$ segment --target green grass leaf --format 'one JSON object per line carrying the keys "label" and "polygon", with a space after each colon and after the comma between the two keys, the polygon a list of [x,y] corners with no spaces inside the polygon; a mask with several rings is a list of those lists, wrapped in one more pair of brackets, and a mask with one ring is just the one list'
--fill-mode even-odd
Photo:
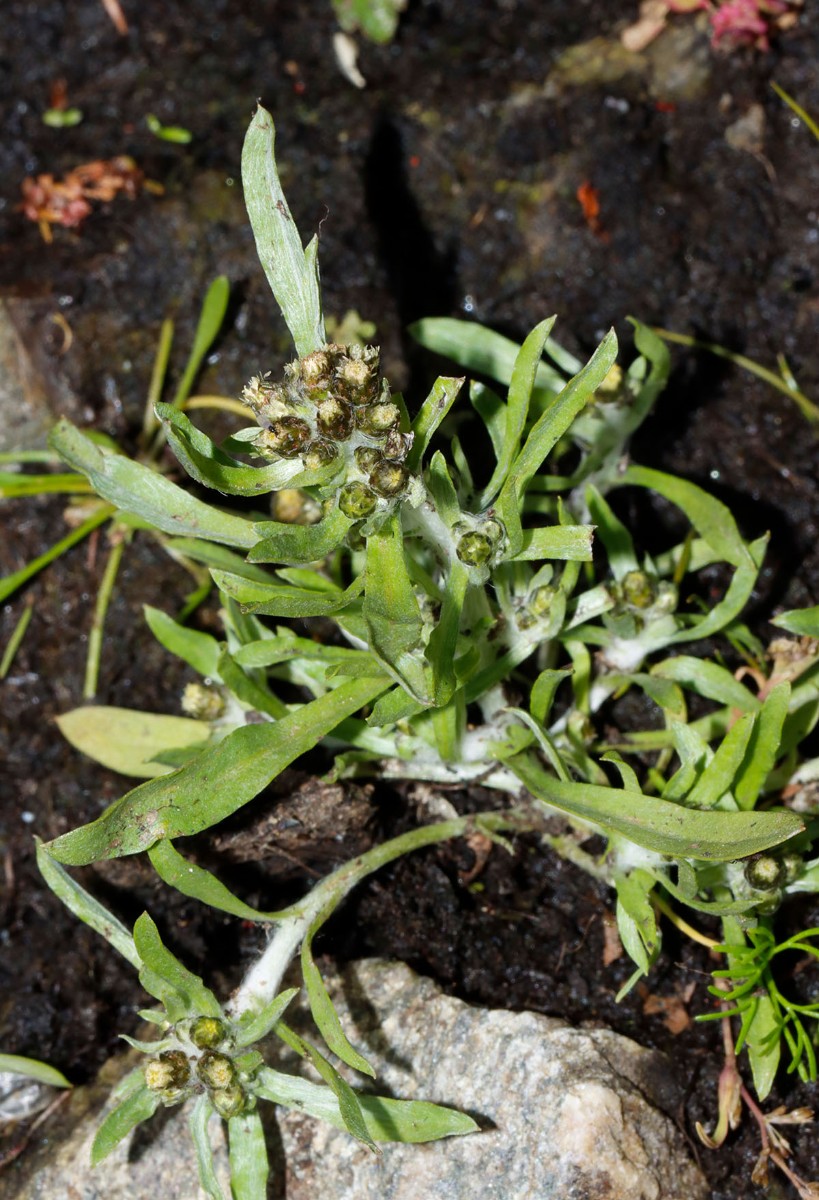
{"label": "green grass leaf", "polygon": [[220,822],[254,797],[289,764],[315,745],[344,719],[377,697],[389,685],[386,676],[345,681],[336,689],[273,723],[243,726],[174,774],[142,784],[121,798],[96,821],[65,834],[49,844],[48,852],[61,862],[77,865],[139,852],[162,838],[174,838],[199,832]]}

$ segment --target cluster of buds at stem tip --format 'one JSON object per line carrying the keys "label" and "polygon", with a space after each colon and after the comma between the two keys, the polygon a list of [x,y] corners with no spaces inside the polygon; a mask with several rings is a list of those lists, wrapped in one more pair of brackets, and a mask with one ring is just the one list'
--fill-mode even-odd
{"label": "cluster of buds at stem tip", "polygon": [[201,1016],[191,1020],[180,1022],[175,1028],[171,1039],[175,1044],[149,1060],[144,1069],[144,1076],[148,1088],[158,1094],[165,1106],[177,1104],[194,1094],[206,1091],[217,1113],[226,1119],[240,1115],[252,1105],[253,1099],[247,1089],[260,1056],[245,1054],[237,1058],[232,1054],[233,1044],[227,1024],[218,1018]]}
{"label": "cluster of buds at stem tip", "polygon": [[272,383],[267,376],[253,378],[243,390],[243,401],[253,410],[261,427],[253,442],[257,453],[270,459],[300,459],[306,472],[319,472],[323,497],[335,494],[341,511],[352,520],[364,520],[388,511],[411,491],[413,480],[404,463],[412,442],[412,435],[401,430],[402,411],[392,399],[388,382],[380,377],[378,347],[329,344],[285,366],[283,382]]}

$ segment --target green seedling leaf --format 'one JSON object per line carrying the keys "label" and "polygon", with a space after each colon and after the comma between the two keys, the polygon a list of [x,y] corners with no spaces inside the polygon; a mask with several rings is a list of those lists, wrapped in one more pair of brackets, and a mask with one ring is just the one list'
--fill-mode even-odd
{"label": "green seedling leaf", "polygon": [[259,540],[253,547],[248,557],[251,562],[269,562],[295,565],[314,562],[325,558],[342,544],[353,523],[336,507],[314,526],[301,526],[275,522],[256,523],[254,531]]}
{"label": "green seedling leaf", "polygon": [[419,469],[426,451],[435,433],[451,408],[461,389],[465,379],[461,378],[438,377],[412,424],[413,442],[406,460],[407,469],[414,473]]}
{"label": "green seedling leaf", "polygon": [[315,745],[345,718],[376,698],[389,685],[386,676],[345,681],[336,689],[273,723],[243,726],[172,775],[142,784],[117,801],[96,821],[65,834],[49,844],[49,853],[63,863],[78,865],[146,850],[159,839],[191,835],[218,823],[253,798],[290,763]]}
{"label": "green seedling leaf", "polygon": [[531,530],[524,530],[522,546],[514,557],[516,561],[528,561],[546,559],[585,561],[592,561],[592,545],[594,534],[594,525],[554,525]]}
{"label": "green seedling leaf", "polygon": [[201,978],[189,971],[163,944],[156,925],[147,913],[143,913],[137,920],[134,927],[134,942],[143,966],[140,972],[140,980],[147,991],[164,1005],[172,1022],[188,1016],[202,1015],[220,1018],[223,1011],[215,996],[203,983]]}
{"label": "green seedling leaf", "polygon": [[227,1200],[216,1174],[212,1147],[208,1132],[208,1125],[215,1111],[209,1097],[204,1094],[197,1097],[191,1109],[189,1117],[189,1127],[194,1144],[200,1185],[210,1200]]}
{"label": "green seedling leaf", "polygon": [[749,743],[745,761],[737,775],[733,790],[737,803],[741,809],[752,809],[763,791],[767,779],[782,751],[782,733],[790,702],[791,688],[789,683],[783,682],[772,688],[760,711]]}
{"label": "green seedling leaf", "polygon": [[228,1128],[229,1159],[233,1200],[257,1200],[267,1194],[269,1175],[269,1167],[264,1129],[258,1112],[251,1112],[229,1119]]}
{"label": "green seedling leaf", "polygon": [[774,618],[771,623],[776,626],[796,635],[814,638],[819,638],[819,605],[802,609],[787,611]]}
{"label": "green seedling leaf", "polygon": [[375,1150],[376,1148],[367,1128],[361,1107],[359,1096],[320,1052],[280,1021],[276,1028],[277,1035],[289,1046],[311,1063],[320,1076],[326,1082],[338,1103],[338,1108],[346,1130],[364,1144]]}
{"label": "green seedling leaf", "polygon": [[635,844],[670,856],[717,861],[735,860],[780,844],[801,831],[804,826],[796,814],[789,812],[745,812],[697,811],[654,797],[619,789],[581,783],[566,783],[549,775],[531,754],[521,754],[507,760],[506,764],[536,798],[572,816],[595,823],[608,832],[623,835]]}
{"label": "green seedling leaf", "polygon": [[65,461],[88,478],[97,493],[126,514],[133,514],[166,533],[213,540],[229,546],[248,549],[259,540],[251,522],[232,514],[228,514],[197,499],[151,468],[119,454],[101,448],[65,419],[59,421],[49,436],[49,443]]}
{"label": "green seedling leaf", "polygon": [[[449,1108],[426,1102],[393,1100],[359,1093],[358,1099],[368,1131],[374,1141],[420,1143],[476,1132],[480,1129],[472,1118]],[[256,1091],[259,1096],[284,1106],[294,1108],[326,1121],[341,1130],[346,1129],[337,1100],[329,1088],[292,1075],[287,1075],[267,1067],[260,1069]]]}
{"label": "green seedling leaf", "polygon": [[127,709],[96,705],[78,708],[54,718],[61,733],[71,745],[99,763],[126,776],[149,779],[169,774],[172,768],[157,761],[157,756],[167,751],[182,748],[203,748],[210,738],[210,727],[203,721],[169,715],[148,713]]}
{"label": "green seedling leaf", "polygon": [[[221,649],[220,643],[213,636],[190,628],[179,623],[163,611],[146,604],[143,611],[149,627],[156,638],[164,648],[184,661],[205,678],[218,680],[218,662]],[[185,744],[178,741],[174,745]]]}
{"label": "green seedling leaf", "polygon": [[12,1054],[0,1053],[0,1073],[11,1073],[52,1087],[69,1089],[73,1086],[58,1069],[48,1064],[35,1059]]}
{"label": "green seedling leaf", "polygon": [[144,1082],[141,1087],[132,1093],[108,1114],[97,1132],[92,1145],[91,1154],[91,1166],[96,1166],[113,1151],[116,1147],[138,1124],[148,1119],[154,1114],[160,1103],[159,1095],[145,1087]]}
{"label": "green seedling leaf", "polygon": [[512,464],[517,456],[527,419],[538,366],[547,340],[557,318],[551,317],[537,325],[527,337],[516,356],[509,385],[502,450],[493,474],[482,495],[480,507],[487,507],[499,492],[507,480]]}
{"label": "green seedling leaf", "polygon": [[245,200],[256,243],[258,255],[281,312],[293,338],[299,358],[325,345],[326,340],[320,290],[317,237],[313,238],[305,251],[281,187],[275,156],[275,126],[271,114],[259,105],[246,134],[242,156],[242,178]]}
{"label": "green seedling leaf", "polygon": [[189,144],[192,140],[192,135],[190,131],[180,126],[164,126],[154,114],[147,114],[145,118],[146,125],[150,132],[160,140],[178,144]]}
{"label": "green seedling leaf", "polygon": [[74,880],[62,866],[52,858],[41,841],[35,837],[36,854],[38,869],[51,890],[74,915],[104,937],[134,967],[139,968],[141,961],[130,931],[111,913]]}
{"label": "green seedling leaf", "polygon": [[656,664],[651,669],[651,674],[675,681],[699,695],[729,706],[745,713],[754,712],[760,708],[760,700],[729,671],[717,663],[690,656],[681,655]]}
{"label": "green seedling leaf", "polygon": [[299,989],[291,988],[281,993],[258,1011],[244,1012],[235,1028],[235,1041],[238,1048],[255,1044],[265,1038],[274,1028],[283,1015],[289,1005],[298,993]]}
{"label": "green seedling leaf", "polygon": [[[426,318],[411,325],[408,332],[424,347],[453,361],[472,372],[484,375],[508,387],[511,382],[515,364],[521,347],[510,339],[478,323],[451,318]],[[541,361],[537,365],[535,388],[544,395],[560,392],[564,385],[565,379],[548,364]],[[583,365],[549,338],[545,346],[546,353],[571,375]]]}
{"label": "green seedling leaf", "polygon": [[332,0],[339,26],[347,32],[356,32],[359,28],[364,35],[374,42],[383,44],[392,40],[397,27],[400,13],[406,9],[409,0]]}
{"label": "green seedling leaf", "polygon": [[170,840],[164,840],[157,843],[148,850],[149,859],[157,873],[163,881],[181,893],[219,911],[225,912],[241,919],[257,922],[265,922],[281,919],[285,914],[281,912],[261,912],[246,904],[233,894],[214,874],[184,858],[175,848]]}
{"label": "green seedling leaf", "polygon": [[337,1013],[312,955],[312,940],[326,918],[326,913],[319,918],[308,931],[302,943],[301,956],[302,974],[313,1019],[327,1046],[341,1061],[356,1070],[374,1078],[375,1072],[369,1063],[351,1044],[344,1031]]}

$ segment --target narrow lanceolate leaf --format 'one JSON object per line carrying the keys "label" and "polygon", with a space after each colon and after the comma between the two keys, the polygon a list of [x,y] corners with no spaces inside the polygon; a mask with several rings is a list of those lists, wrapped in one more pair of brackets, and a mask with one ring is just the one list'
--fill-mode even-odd
{"label": "narrow lanceolate leaf", "polygon": [[819,605],[807,608],[787,611],[774,618],[771,623],[776,626],[796,635],[819,638]]}
{"label": "narrow lanceolate leaf", "polygon": [[608,832],[623,835],[637,845],[671,856],[717,861],[731,861],[779,845],[805,828],[799,817],[791,812],[743,812],[697,811],[657,798],[620,789],[580,783],[566,783],[549,775],[531,754],[521,754],[507,760],[506,764],[535,797],[572,816],[592,822]]}
{"label": "narrow lanceolate leaf", "polygon": [[272,578],[269,583],[251,581],[229,572],[214,570],[212,575],[219,589],[240,603],[245,611],[261,615],[301,618],[334,614],[347,607],[363,590],[364,582],[363,577],[359,577],[345,590],[333,587],[329,590],[300,588],[291,584],[275,582]]}
{"label": "narrow lanceolate leaf", "polygon": [[74,880],[62,866],[52,858],[39,839],[35,839],[37,861],[38,867],[47,885],[72,913],[102,936],[135,967],[139,968],[141,961],[130,931],[109,911]]}
{"label": "narrow lanceolate leaf", "polygon": [[288,1027],[283,1022],[279,1022],[276,1029],[278,1036],[289,1046],[311,1063],[320,1076],[326,1082],[338,1101],[339,1111],[344,1123],[344,1127],[358,1140],[375,1149],[373,1141],[369,1134],[363,1115],[358,1095],[323,1054]]}
{"label": "narrow lanceolate leaf", "polygon": [[[358,1098],[369,1135],[374,1141],[420,1143],[476,1132],[479,1128],[474,1120],[466,1114],[429,1102],[403,1101],[359,1094]],[[285,1074],[269,1068],[262,1068],[259,1072],[256,1090],[259,1096],[286,1107],[291,1107],[323,1120],[342,1130],[346,1129],[337,1100],[330,1088],[299,1077]]]}
{"label": "narrow lanceolate leaf", "polygon": [[463,378],[438,377],[412,424],[413,442],[406,460],[406,466],[411,471],[416,471],[422,462],[423,456],[433,436],[455,401],[464,382]]}
{"label": "narrow lanceolate leaf", "polygon": [[221,1017],[222,1009],[213,993],[205,986],[200,977],[188,970],[163,944],[156,925],[147,913],[143,913],[137,920],[134,927],[134,940],[142,965],[140,976],[143,986],[165,1006],[170,1020],[175,1021],[187,1016],[198,1015]]}
{"label": "narrow lanceolate leaf", "polygon": [[757,1005],[746,1036],[746,1044],[751,1064],[755,1092],[760,1102],[767,1098],[773,1086],[780,1060],[782,1039],[775,1008],[769,995],[764,994],[757,998]]}
{"label": "narrow lanceolate leaf", "polygon": [[532,530],[523,530],[523,545],[515,557],[516,561],[550,559],[580,561],[591,561],[594,527],[590,525],[554,525]]}
{"label": "narrow lanceolate leaf", "polygon": [[394,517],[368,539],[366,559],[366,586],[363,610],[369,634],[370,649],[387,672],[421,700],[425,700],[424,669],[421,647],[423,620],[408,572],[398,518]]}
{"label": "narrow lanceolate leaf", "polygon": [[353,523],[336,507],[319,522],[311,526],[292,525],[278,522],[262,522],[255,525],[254,530],[257,540],[248,557],[254,563],[304,564],[322,559],[335,550],[342,544]]}
{"label": "narrow lanceolate leaf", "polygon": [[338,688],[273,723],[243,726],[172,775],[145,783],[125,795],[94,822],[63,835],[48,845],[48,852],[63,863],[77,865],[144,851],[160,839],[191,835],[218,823],[250,800],[297,757],[314,746],[346,717],[370,702],[389,686],[389,680],[384,676],[344,681]]}
{"label": "narrow lanceolate leaf", "polygon": [[[455,362],[472,372],[482,374],[504,385],[510,384],[520,346],[510,339],[479,323],[451,318],[426,318],[409,326],[409,332],[421,345]],[[545,362],[539,361],[535,378],[535,388],[542,392],[560,392],[565,381],[557,371]],[[546,343],[545,349],[557,362],[564,361],[564,368],[571,373],[576,372],[582,364],[568,355],[550,338]]]}
{"label": "narrow lanceolate leaf", "polygon": [[203,1094],[198,1097],[192,1107],[189,1117],[189,1127],[195,1148],[200,1185],[210,1200],[225,1200],[225,1195],[216,1174],[212,1147],[208,1131],[209,1122],[215,1111],[208,1096]]}
{"label": "narrow lanceolate leaf", "polygon": [[98,1165],[131,1131],[135,1126],[153,1115],[160,1103],[159,1095],[143,1086],[131,1094],[106,1117],[99,1129],[92,1144],[91,1155],[92,1166]]}
{"label": "narrow lanceolate leaf", "polygon": [[179,623],[163,611],[146,604],[142,609],[150,629],[159,642],[171,653],[182,659],[204,677],[217,678],[218,661],[221,650],[220,643],[213,636],[188,627]]}
{"label": "narrow lanceolate leaf", "polygon": [[291,988],[281,993],[262,1008],[254,1011],[246,1010],[235,1027],[235,1043],[238,1048],[253,1045],[267,1036],[282,1017],[287,1008],[298,993],[299,989]]}
{"label": "narrow lanceolate leaf", "polygon": [[245,200],[260,260],[283,316],[293,338],[298,355],[302,357],[323,346],[326,340],[322,311],[318,262],[318,245],[315,236],[305,250],[281,187],[275,157],[275,128],[272,116],[260,105],[249,125],[242,153],[242,177]]}
{"label": "narrow lanceolate leaf", "polygon": [[157,761],[158,756],[170,750],[185,749],[204,745],[210,737],[210,729],[205,722],[194,719],[105,706],[86,706],[71,711],[55,718],[61,733],[72,746],[101,764],[124,775],[144,779],[166,775],[173,769]]}
{"label": "narrow lanceolate leaf", "polygon": [[170,840],[161,840],[149,849],[148,854],[154,869],[163,881],[181,893],[213,908],[228,913],[241,919],[255,921],[267,921],[280,919],[284,914],[277,912],[261,912],[246,904],[237,897],[212,873],[188,860],[177,851]]}
{"label": "narrow lanceolate leaf", "polygon": [[791,693],[791,685],[784,681],[771,689],[758,715],[748,748],[745,760],[737,776],[733,790],[736,801],[741,809],[750,809],[754,807],[777,760],[782,755],[781,742],[783,725],[787,716]]}
{"label": "narrow lanceolate leaf", "polygon": [[556,319],[552,317],[537,325],[527,337],[516,357],[509,386],[506,409],[502,448],[495,470],[481,498],[481,507],[488,505],[504,485],[519,449],[528,414],[537,371],[546,342]]}
{"label": "narrow lanceolate leaf", "polygon": [[258,1112],[251,1112],[229,1119],[228,1126],[229,1160],[233,1200],[260,1200],[268,1194],[269,1168],[264,1130]]}
{"label": "narrow lanceolate leaf", "polygon": [[69,1088],[73,1086],[58,1069],[44,1062],[19,1055],[0,1053],[0,1073],[10,1073],[24,1077],[52,1087],[63,1088]]}
{"label": "narrow lanceolate leaf", "polygon": [[320,918],[309,930],[302,943],[301,956],[302,972],[312,1015],[317,1027],[329,1049],[342,1061],[354,1069],[375,1078],[375,1070],[351,1044],[344,1031],[339,1018],[312,954],[312,940],[324,921]]}
{"label": "narrow lanceolate leaf", "polygon": [[98,446],[64,418],[55,427],[49,436],[49,443],[65,461],[89,479],[96,492],[125,513],[133,514],[166,533],[215,541],[247,550],[259,540],[250,521],[224,512],[195,498],[156,471],[123,455],[106,450]]}

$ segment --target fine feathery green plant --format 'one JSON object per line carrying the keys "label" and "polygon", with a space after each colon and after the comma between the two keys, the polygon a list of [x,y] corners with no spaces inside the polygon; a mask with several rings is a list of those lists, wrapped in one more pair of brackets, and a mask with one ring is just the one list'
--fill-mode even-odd
{"label": "fine feathery green plant", "polygon": [[[423,321],[413,331],[419,341],[503,386],[473,382],[468,389],[469,441],[452,434],[452,412],[464,379],[439,378],[414,418],[380,374],[377,348],[326,343],[315,238],[304,249],[278,180],[272,117],[260,107],[247,132],[242,165],[246,200],[260,258],[299,355],[278,380],[257,374],[242,397],[255,419],[217,446],[177,404],[155,404],[168,445],[193,479],[225,496],[249,497],[257,514],[199,500],[164,476],[61,421],[51,438],[53,448],[115,512],[117,521],[171,535],[178,552],[207,567],[223,599],[224,636],[220,640],[152,607],[145,613],[153,634],[203,678],[184,691],[185,718],[141,715],[138,741],[131,712],[84,707],[62,717],[62,732],[79,748],[143,781],[88,824],[39,847],[40,868],[56,893],[131,962],[163,1008],[142,1014],[159,1026],[159,1041],[137,1044],[149,1057],[147,1067],[129,1076],[94,1145],[97,1160],[156,1106],[189,1100],[203,1188],[218,1197],[206,1131],[213,1112],[227,1120],[234,1196],[261,1200],[267,1172],[258,1103],[297,1104],[370,1144],[383,1135],[411,1141],[470,1131],[471,1120],[445,1109],[377,1100],[350,1087],[325,1056],[282,1022],[293,992],[281,989],[285,968],[297,953],[315,1026],[329,1051],[354,1071],[370,1071],[343,1031],[311,953],[316,930],[360,878],[397,855],[478,828],[501,842],[503,830],[542,829],[547,842],[614,888],[619,933],[635,969],[623,992],[649,972],[661,945],[660,913],[721,952],[720,1013],[736,1012],[759,1099],[768,1094],[785,1045],[788,1069],[815,1076],[812,1025],[818,1007],[786,999],[777,981],[783,949],[815,955],[814,931],[777,943],[775,909],[792,893],[819,890],[813,803],[819,764],[799,751],[819,718],[819,608],[784,614],[777,623],[793,636],[763,646],[740,619],[765,557],[766,539],[744,540],[728,507],[688,481],[628,461],[626,445],[668,380],[668,352],[658,336],[634,321],[637,359],[621,370],[613,331],[583,365],[551,339],[553,319],[540,322],[520,347],[480,326],[449,320]],[[341,868],[285,913],[256,912],[179,847],[237,811],[300,755],[320,744],[334,757],[336,778],[365,774],[465,786],[477,781],[500,794],[500,811],[421,827]],[[141,852],[169,885],[219,911],[274,927],[271,941],[237,993],[223,1005],[169,953],[147,914],[129,931],[70,878],[67,868]],[[661,552],[642,552],[615,509],[621,489],[658,495],[677,532]],[[321,1084],[275,1071],[262,1057],[270,1033],[313,1065]],[[618,697],[636,689],[656,716],[650,728],[612,734]],[[686,653],[688,645],[719,635],[742,667]],[[684,911],[719,918],[723,937],[709,938],[688,924]],[[606,854],[592,857],[582,846],[593,831],[607,838]],[[563,814],[570,833],[543,827],[548,815]],[[482,429],[490,470],[471,452]],[[710,568],[707,605],[697,599],[698,579]],[[311,637],[279,622],[302,621]]]}

